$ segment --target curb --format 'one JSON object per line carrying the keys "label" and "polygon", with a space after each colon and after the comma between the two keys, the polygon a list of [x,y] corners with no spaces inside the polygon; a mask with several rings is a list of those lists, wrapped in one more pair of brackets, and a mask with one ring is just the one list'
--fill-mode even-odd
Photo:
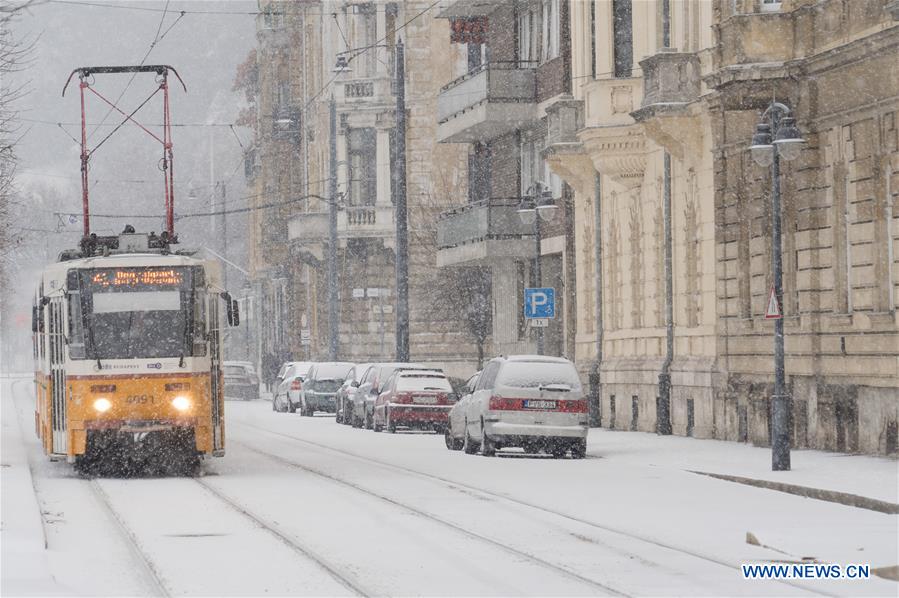
{"label": "curb", "polygon": [[691,473],[702,475],[718,479],[787,493],[808,498],[830,502],[874,511],[886,514],[899,514],[899,504],[848,493],[830,490],[826,490],[779,482],[692,470],[687,470]]}

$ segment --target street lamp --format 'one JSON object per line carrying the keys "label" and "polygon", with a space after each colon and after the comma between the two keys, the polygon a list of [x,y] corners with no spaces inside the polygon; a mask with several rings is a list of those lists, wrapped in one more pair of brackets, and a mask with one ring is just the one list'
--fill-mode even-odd
{"label": "street lamp", "polygon": [[[524,197],[522,197],[517,210],[518,215],[522,223],[526,226],[533,226],[535,242],[534,273],[534,287],[542,287],[540,262],[541,248],[541,221],[550,222],[555,216],[557,207],[551,190],[547,188],[540,182],[536,182],[526,190]],[[537,355],[544,355],[544,333],[542,327],[537,327]]]}
{"label": "street lamp", "polygon": [[763,167],[771,166],[772,188],[772,251],[773,293],[777,302],[779,314],[774,315],[774,390],[771,400],[771,418],[772,470],[777,471],[791,470],[790,457],[791,396],[786,392],[783,316],[782,312],[783,298],[782,229],[780,181],[780,159],[792,160],[799,156],[804,141],[787,105],[773,101],[763,114],[763,122],[758,124],[749,149],[755,162]]}

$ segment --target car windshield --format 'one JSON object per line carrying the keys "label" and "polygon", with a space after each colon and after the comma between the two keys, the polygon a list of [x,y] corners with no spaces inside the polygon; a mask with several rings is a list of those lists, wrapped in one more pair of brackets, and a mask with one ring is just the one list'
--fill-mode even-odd
{"label": "car windshield", "polygon": [[83,313],[87,356],[91,358],[107,359],[122,358],[155,358],[191,355],[194,349],[191,337],[196,336],[203,326],[201,311],[196,308],[203,295],[191,290],[192,272],[190,268],[124,268],[84,270],[81,274],[79,299]]}
{"label": "car windshield", "polygon": [[537,388],[543,386],[558,385],[567,387],[573,390],[580,390],[581,386],[577,372],[573,365],[569,363],[538,361],[509,361],[504,364],[496,381],[496,385],[518,388]]}
{"label": "car windshield", "polygon": [[302,363],[298,363],[290,366],[287,370],[283,378],[285,379],[298,376],[301,378],[305,379],[306,376],[311,368],[312,364]]}
{"label": "car windshield", "polygon": [[438,391],[451,393],[453,390],[449,382],[445,376],[440,376],[432,374],[401,374],[397,380],[396,387],[396,391]]}
{"label": "car windshield", "polygon": [[317,381],[321,381],[325,380],[342,382],[346,377],[353,365],[348,363],[328,363],[318,365],[314,374],[314,376]]}

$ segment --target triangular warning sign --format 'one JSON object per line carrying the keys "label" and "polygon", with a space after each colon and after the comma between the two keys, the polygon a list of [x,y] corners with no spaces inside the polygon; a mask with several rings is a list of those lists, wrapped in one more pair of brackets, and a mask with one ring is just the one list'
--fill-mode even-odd
{"label": "triangular warning sign", "polygon": [[769,295],[765,317],[767,319],[780,319],[783,317],[779,303],[777,299],[774,287],[772,287]]}

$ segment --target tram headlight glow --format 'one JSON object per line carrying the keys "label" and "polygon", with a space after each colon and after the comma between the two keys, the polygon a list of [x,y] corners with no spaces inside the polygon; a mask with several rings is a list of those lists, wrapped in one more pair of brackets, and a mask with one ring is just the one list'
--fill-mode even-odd
{"label": "tram headlight glow", "polygon": [[191,402],[189,398],[185,396],[176,396],[171,402],[172,406],[179,411],[184,411],[188,410],[191,406]]}
{"label": "tram headlight glow", "polygon": [[110,400],[106,398],[98,398],[93,402],[93,407],[98,413],[103,413],[109,410],[113,406]]}

